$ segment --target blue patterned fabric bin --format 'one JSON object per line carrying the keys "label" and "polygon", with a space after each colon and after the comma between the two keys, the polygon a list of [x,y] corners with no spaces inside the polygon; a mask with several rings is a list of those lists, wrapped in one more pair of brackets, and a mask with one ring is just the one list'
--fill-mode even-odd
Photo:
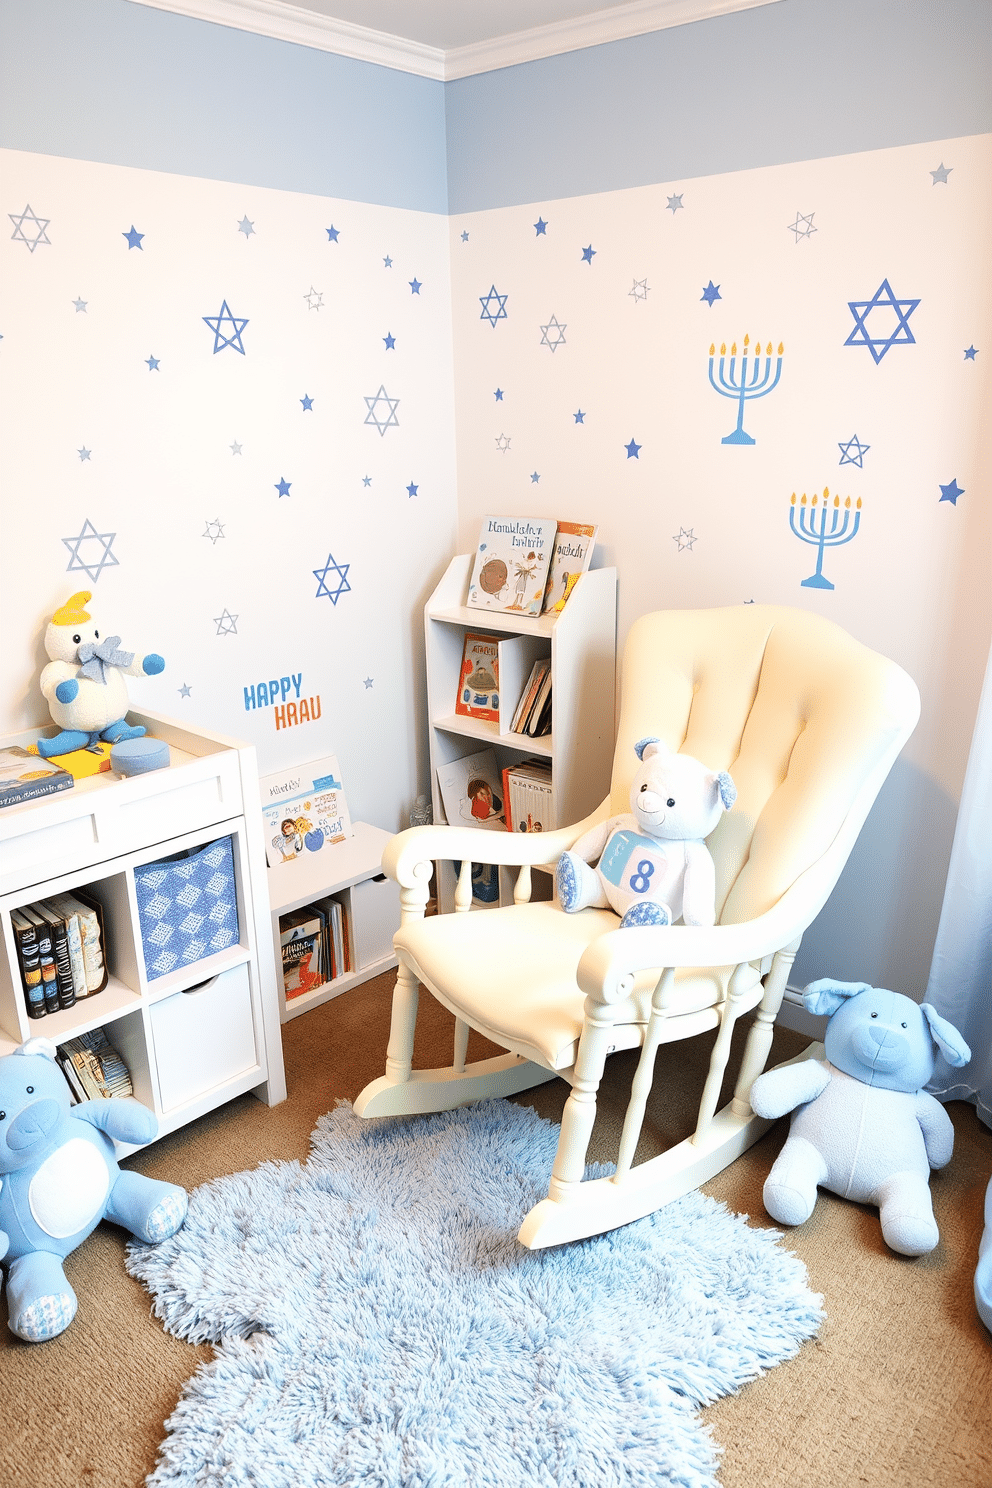
{"label": "blue patterned fabric bin", "polygon": [[232,839],[226,837],[205,845],[134,869],[134,876],[146,973],[149,981],[186,967],[238,943],[239,931]]}

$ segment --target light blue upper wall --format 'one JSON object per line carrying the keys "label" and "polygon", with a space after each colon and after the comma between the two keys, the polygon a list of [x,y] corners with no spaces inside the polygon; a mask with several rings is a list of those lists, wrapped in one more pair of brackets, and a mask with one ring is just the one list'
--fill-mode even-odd
{"label": "light blue upper wall", "polygon": [[446,212],[443,83],[119,0],[2,0],[0,7],[0,144],[9,148],[317,194],[437,213]]}
{"label": "light blue upper wall", "polygon": [[782,0],[770,5],[447,83],[448,203],[454,213],[578,195],[975,133],[992,130],[992,0]]}

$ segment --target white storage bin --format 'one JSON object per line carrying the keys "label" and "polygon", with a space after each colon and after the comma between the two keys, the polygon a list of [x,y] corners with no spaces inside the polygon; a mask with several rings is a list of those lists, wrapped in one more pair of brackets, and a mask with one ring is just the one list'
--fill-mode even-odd
{"label": "white storage bin", "polygon": [[352,928],[355,965],[360,970],[392,955],[392,940],[400,922],[399,886],[384,874],[352,885]]}
{"label": "white storage bin", "polygon": [[163,1113],[187,1103],[258,1064],[253,1027],[248,964],[242,964],[190,989],[153,1004],[150,1013],[161,1106]]}

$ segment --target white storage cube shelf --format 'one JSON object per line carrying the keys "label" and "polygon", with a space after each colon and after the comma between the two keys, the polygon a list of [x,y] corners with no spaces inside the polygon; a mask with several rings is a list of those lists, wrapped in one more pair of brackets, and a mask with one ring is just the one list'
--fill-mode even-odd
{"label": "white storage cube shelf", "polygon": [[[306,854],[290,863],[272,865],[268,870],[272,947],[277,976],[282,1021],[287,1021],[397,965],[391,941],[400,921],[399,887],[381,873],[381,856],[392,834],[371,824],[359,821],[353,823],[354,835],[315,854]],[[334,897],[342,903],[351,957],[351,968],[332,980],[288,1000],[283,987],[280,918],[319,900]]]}
{"label": "white storage cube shelf", "polygon": [[[270,955],[264,857],[254,748],[229,739],[180,726],[159,715],[130,713],[127,717],[170,745],[170,767],[126,780],[108,772],[77,781],[72,789],[1,810],[0,821],[0,1055],[37,1035],[58,1043],[100,1027],[129,1067],[135,1096],[157,1114],[161,1136],[248,1090],[270,1105],[285,1098],[278,992]],[[224,949],[156,977],[146,969],[134,870],[226,837],[231,839],[239,939]],[[103,990],[38,1020],[28,1017],[10,911],[56,894],[78,891],[101,906],[108,981]],[[51,729],[38,728],[0,741],[24,746]]]}
{"label": "white storage cube shelf", "polygon": [[[609,792],[615,736],[617,580],[615,568],[593,569],[581,576],[560,613],[532,617],[471,607],[466,602],[474,553],[454,557],[424,609],[433,811],[436,823],[446,820],[437,780],[437,769],[488,746],[493,748],[499,771],[530,756],[549,760],[552,768],[552,811],[559,827],[577,822],[594,809]],[[477,720],[455,713],[465,635],[469,630],[499,638],[499,720]],[[549,736],[533,737],[512,732],[510,725],[522,690],[537,657],[551,658],[552,727]],[[443,913],[453,909],[455,876],[451,863],[441,862],[437,876],[439,905]],[[536,868],[532,875],[532,899],[553,898],[552,875]],[[512,904],[516,869],[499,868],[499,904]],[[480,831],[480,861],[485,862],[484,831]],[[487,908],[473,900],[472,910]]]}

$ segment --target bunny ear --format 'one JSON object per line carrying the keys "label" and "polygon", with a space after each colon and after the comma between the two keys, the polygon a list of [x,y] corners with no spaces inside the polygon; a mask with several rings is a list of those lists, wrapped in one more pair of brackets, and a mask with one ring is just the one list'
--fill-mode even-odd
{"label": "bunny ear", "polygon": [[871,989],[870,984],[840,982],[824,977],[808,985],[803,993],[803,1001],[808,1011],[815,1015],[832,1015],[842,1004],[845,1000]]}
{"label": "bunny ear", "polygon": [[728,772],[720,771],[715,778],[724,810],[730,810],[737,798],[737,788]]}
{"label": "bunny ear", "polygon": [[[642,739],[635,744],[634,748],[638,758],[644,760],[646,751],[648,759],[657,753],[665,751],[665,747],[660,739],[654,736],[650,736]],[[650,746],[659,746],[654,749]]]}
{"label": "bunny ear", "polygon": [[971,1057],[971,1050],[957,1030],[946,1020],[940,1016],[932,1005],[924,1003],[920,1007],[930,1027],[931,1035],[947,1062],[954,1067],[960,1067],[968,1063]]}

